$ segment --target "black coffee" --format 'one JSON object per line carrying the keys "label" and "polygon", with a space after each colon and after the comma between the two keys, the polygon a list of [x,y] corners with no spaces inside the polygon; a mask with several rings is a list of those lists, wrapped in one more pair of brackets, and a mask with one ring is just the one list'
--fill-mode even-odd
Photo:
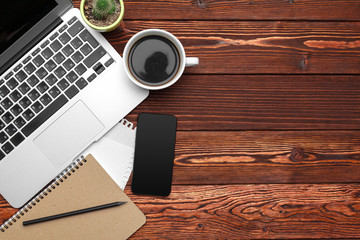
{"label": "black coffee", "polygon": [[177,49],[171,41],[163,37],[154,35],[153,36],[149,36],[139,39],[133,46],[130,51],[128,61],[130,70],[133,76],[144,84],[149,85],[160,85],[164,84],[169,81],[177,74],[180,64],[180,57]]}

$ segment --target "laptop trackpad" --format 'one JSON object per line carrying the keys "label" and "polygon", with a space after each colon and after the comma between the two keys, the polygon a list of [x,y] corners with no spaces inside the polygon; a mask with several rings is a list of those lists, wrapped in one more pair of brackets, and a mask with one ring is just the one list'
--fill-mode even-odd
{"label": "laptop trackpad", "polygon": [[78,101],[52,124],[39,135],[35,138],[34,143],[56,168],[62,167],[63,164],[67,162],[82,150],[104,127],[104,126],[82,101]]}

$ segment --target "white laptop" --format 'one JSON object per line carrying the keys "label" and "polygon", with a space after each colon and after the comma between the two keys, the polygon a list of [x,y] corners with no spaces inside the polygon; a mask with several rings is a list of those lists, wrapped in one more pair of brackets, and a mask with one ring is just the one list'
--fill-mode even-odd
{"label": "white laptop", "polygon": [[0,17],[0,185],[0,194],[14,207],[21,207],[73,161],[83,150],[110,130],[113,126],[147,97],[148,91],[139,88],[127,78],[123,69],[122,59],[102,35],[88,27],[81,18],[79,10],[73,8],[72,2],[68,0],[18,0],[1,2],[2,13]]}

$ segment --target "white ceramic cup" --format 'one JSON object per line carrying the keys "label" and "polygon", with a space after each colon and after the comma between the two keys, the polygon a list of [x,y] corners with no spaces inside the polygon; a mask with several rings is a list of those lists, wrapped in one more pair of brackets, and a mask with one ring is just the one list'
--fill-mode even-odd
{"label": "white ceramic cup", "polygon": [[[137,33],[129,40],[125,47],[123,54],[123,62],[126,74],[135,84],[143,88],[151,90],[158,90],[166,88],[174,84],[181,76],[186,66],[194,66],[199,64],[199,59],[195,57],[186,57],[184,48],[179,40],[172,34],[166,31],[159,29],[149,29]],[[149,36],[155,36],[153,35],[163,37],[171,41],[177,49],[179,54],[180,61],[179,68],[175,76],[170,80],[165,83],[162,83],[158,85],[147,85],[142,82],[135,77],[130,71],[129,64],[129,54],[131,49],[137,41],[144,37]]]}

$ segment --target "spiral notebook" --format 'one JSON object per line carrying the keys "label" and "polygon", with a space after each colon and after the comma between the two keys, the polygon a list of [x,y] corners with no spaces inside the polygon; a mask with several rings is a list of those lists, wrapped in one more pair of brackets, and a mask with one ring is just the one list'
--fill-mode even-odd
{"label": "spiral notebook", "polygon": [[[89,155],[83,159],[78,160],[66,169],[51,185],[38,195],[0,227],[0,240],[11,239],[77,239],[126,239],[144,224],[146,220],[145,216],[110,177],[106,172],[92,156]],[[104,204],[116,201],[128,201],[123,205],[116,207],[55,220],[27,226],[22,225],[23,221],[34,219]]]}

